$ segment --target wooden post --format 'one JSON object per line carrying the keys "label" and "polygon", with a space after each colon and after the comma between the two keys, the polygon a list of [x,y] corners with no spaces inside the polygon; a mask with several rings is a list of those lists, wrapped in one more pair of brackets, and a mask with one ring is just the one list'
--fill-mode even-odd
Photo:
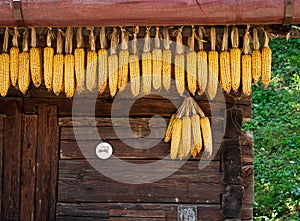
{"label": "wooden post", "polygon": [[3,140],[4,136],[3,138],[4,128],[4,121],[5,115],[0,115],[0,214],[2,214],[2,209],[1,211],[2,205],[2,200],[1,200],[3,197],[2,189],[3,175],[3,148],[4,144]]}

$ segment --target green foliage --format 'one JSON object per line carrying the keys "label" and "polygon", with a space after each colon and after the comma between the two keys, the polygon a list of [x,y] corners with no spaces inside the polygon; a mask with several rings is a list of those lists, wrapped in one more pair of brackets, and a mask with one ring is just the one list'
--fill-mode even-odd
{"label": "green foliage", "polygon": [[253,119],[244,125],[244,130],[250,130],[254,131],[255,145],[255,199],[254,212],[255,220],[261,221],[290,220],[300,220],[300,117],[300,39],[292,39],[288,42],[284,39],[274,39],[270,44],[273,54],[272,80],[268,89],[264,89],[260,86],[253,86]]}

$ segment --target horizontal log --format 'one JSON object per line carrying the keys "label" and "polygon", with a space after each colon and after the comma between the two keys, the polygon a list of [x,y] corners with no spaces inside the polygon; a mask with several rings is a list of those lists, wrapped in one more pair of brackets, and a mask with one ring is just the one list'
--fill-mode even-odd
{"label": "horizontal log", "polygon": [[123,217],[142,218],[165,218],[166,216],[166,212],[163,210],[141,210],[123,209],[110,209],[109,212],[109,216],[112,217]]}
{"label": "horizontal log", "polygon": [[[59,202],[57,205],[57,220],[63,221],[67,221],[67,217],[70,220],[77,220],[76,217],[80,217],[80,220],[84,221],[91,220],[95,221],[100,219],[103,220],[110,218],[108,213],[110,209],[132,209],[139,210],[137,209],[148,210],[162,210],[167,212],[167,221],[177,221],[177,208],[178,204],[161,204],[157,203],[153,204],[137,203],[136,204],[130,203],[63,203]],[[197,208],[198,219],[203,221],[218,220],[223,220],[223,217],[220,212],[220,204],[194,204]]]}
{"label": "horizontal log", "polygon": [[164,218],[151,218],[153,217],[149,218],[137,218],[129,217],[131,218],[125,217],[111,217],[110,216],[109,221],[165,221],[168,219]]}
{"label": "horizontal log", "polygon": [[[99,26],[104,25],[108,26],[131,25],[154,25],[209,24],[282,24],[284,20],[285,12],[285,1],[281,0],[269,1],[238,1],[228,0],[216,1],[206,0],[201,2],[184,0],[176,1],[158,1],[150,0],[130,1],[126,0],[104,1],[74,1],[44,0],[42,1],[22,1],[21,7],[23,20],[27,26],[59,26]],[[0,26],[16,26],[13,9],[9,1],[2,1],[0,9],[1,14],[5,19],[1,19]],[[291,22],[296,24],[300,22],[300,1],[294,0],[293,13]]]}
{"label": "horizontal log", "polygon": [[[81,160],[72,161],[66,160],[61,160],[59,164],[58,195],[58,201],[64,202],[138,202],[183,203],[220,203],[220,195],[223,191],[224,187],[221,181],[221,174],[219,171],[220,163],[216,161],[210,162],[209,166],[201,170],[197,169],[199,162],[187,162],[176,172],[172,175],[162,180],[152,183],[140,185],[126,184],[112,180],[104,176],[92,167],[87,161]],[[159,168],[160,171],[150,171],[154,174],[166,169],[169,170],[173,168]],[[149,163],[149,161],[127,161],[133,163]],[[132,177],[133,181],[136,179],[144,179],[141,177]],[[169,162],[169,164],[176,166],[176,162]],[[116,176],[125,176],[122,174],[112,174]],[[120,173],[122,172],[120,167]]]}

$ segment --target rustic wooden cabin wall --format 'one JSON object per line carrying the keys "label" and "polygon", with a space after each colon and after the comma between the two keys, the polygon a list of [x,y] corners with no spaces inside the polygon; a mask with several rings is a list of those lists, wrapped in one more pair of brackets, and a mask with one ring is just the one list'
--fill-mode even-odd
{"label": "rustic wooden cabin wall", "polygon": [[[81,108],[76,116],[72,116],[72,99],[68,99],[63,94],[56,96],[43,85],[37,89],[32,84],[25,95],[11,87],[6,98],[0,98],[0,170],[1,220],[57,220],[61,221],[78,220],[124,220],[178,220],[178,205],[197,206],[197,220],[252,220],[253,214],[253,139],[251,133],[241,131],[242,122],[251,119],[252,96],[243,96],[238,99],[228,94],[223,94],[226,103],[224,107],[220,98],[213,101],[218,114],[211,118],[211,106],[205,95],[196,95],[195,99],[212,122],[218,122],[220,126],[213,131],[213,138],[224,138],[213,144],[214,150],[218,152],[206,168],[199,170],[198,166],[202,153],[194,159],[189,159],[180,169],[170,176],[156,182],[144,184],[128,184],[116,181],[105,176],[91,166],[81,152],[83,147],[89,159],[99,160],[95,153],[95,148],[99,141],[90,136],[89,131],[94,122],[93,118],[86,116],[87,108],[95,104],[95,122],[102,139],[111,144],[114,149],[114,156],[131,163],[144,164],[159,160],[169,154],[169,144],[162,141],[166,125],[154,120],[157,124],[149,124],[149,119],[153,116],[162,116],[167,122],[176,110],[175,105],[160,95],[148,95],[135,101],[132,107],[127,106],[134,99],[132,95],[125,95],[120,99],[115,101],[110,97],[108,89],[94,101],[86,92],[80,96]],[[150,132],[151,127],[156,127],[157,135],[150,139],[160,139],[159,144],[150,149],[136,149],[122,142],[122,139],[132,139],[132,133],[123,123],[128,120],[126,114],[122,112],[111,120],[112,103],[121,109],[130,108],[129,122],[132,130],[137,136],[146,137]],[[85,136],[85,140],[76,140],[73,127],[77,127],[77,131]],[[174,92],[171,96],[173,101],[179,105],[183,99]],[[118,137],[113,128],[113,119],[122,132],[122,137]]]}

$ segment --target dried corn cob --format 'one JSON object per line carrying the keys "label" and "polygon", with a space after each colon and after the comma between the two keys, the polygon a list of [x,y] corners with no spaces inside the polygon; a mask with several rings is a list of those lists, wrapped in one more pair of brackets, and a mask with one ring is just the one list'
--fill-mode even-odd
{"label": "dried corn cob", "polygon": [[0,93],[2,97],[6,96],[9,88],[10,87],[10,83],[9,62],[9,55],[7,52],[8,48],[9,32],[8,28],[6,28],[5,31],[4,35],[3,50],[1,55],[0,53]]}
{"label": "dried corn cob", "polygon": [[206,30],[202,27],[199,27],[198,32],[199,38],[198,43],[199,47],[199,51],[197,54],[197,58],[198,74],[197,79],[199,90],[198,94],[203,94],[207,86],[208,74],[208,70],[207,53],[204,49],[203,36],[203,32]]}
{"label": "dried corn cob", "polygon": [[77,28],[76,37],[77,47],[74,51],[75,70],[76,82],[76,90],[79,94],[83,92],[84,91],[85,77],[85,53],[84,49],[82,31],[82,27],[78,27],[80,28]]}
{"label": "dried corn cob", "polygon": [[192,25],[192,34],[190,38],[189,39],[189,50],[186,55],[186,63],[187,79],[188,87],[191,94],[195,95],[196,90],[197,86],[197,55],[195,51],[194,50],[194,44],[195,34],[195,29]]}
{"label": "dried corn cob", "polygon": [[256,28],[253,28],[253,44],[252,61],[252,78],[255,85],[258,81],[261,75],[261,70],[262,66],[261,61],[262,63],[261,57],[261,53],[259,49],[260,47],[258,37],[258,32]]}
{"label": "dried corn cob", "polygon": [[35,87],[39,87],[42,82],[42,68],[41,53],[41,49],[39,48],[37,48],[36,33],[35,29],[33,26],[31,29],[31,48],[29,52],[30,60],[30,68],[31,78],[33,83]]}
{"label": "dried corn cob", "polygon": [[174,123],[176,118],[176,114],[174,114],[171,116],[171,120],[170,118],[169,122],[165,135],[164,142],[169,142],[171,139],[172,131]]}
{"label": "dried corn cob", "polygon": [[13,46],[10,50],[10,77],[11,83],[15,88],[17,85],[17,84],[19,73],[19,62],[18,60],[19,56],[18,39],[19,35],[17,27],[14,27],[14,35],[12,41]]}
{"label": "dried corn cob", "polygon": [[171,141],[170,158],[172,159],[176,159],[178,152],[180,144],[180,143],[182,136],[181,137],[182,129],[182,123],[181,119],[178,118],[174,120],[174,124],[172,130]]}
{"label": "dried corn cob", "polygon": [[30,57],[28,51],[28,30],[26,29],[23,34],[23,42],[22,51],[23,52],[19,53],[19,76],[18,83],[19,89],[24,95],[26,92],[30,84],[30,71],[29,73]]}
{"label": "dried corn cob", "polygon": [[251,26],[248,26],[244,36],[243,43],[244,44],[243,49],[244,53],[242,56],[242,90],[243,94],[248,95],[252,94],[251,93],[251,84],[252,80],[251,65],[251,55],[249,54],[250,48],[250,38],[249,27]]}
{"label": "dried corn cob", "polygon": [[118,87],[120,91],[124,91],[125,88],[128,81],[128,72],[129,64],[128,66],[129,60],[129,55],[128,44],[129,36],[125,28],[121,27],[121,50],[119,53],[119,74]]}
{"label": "dried corn cob", "polygon": [[182,33],[183,27],[180,28],[174,32],[174,35],[176,35],[176,53],[174,61],[175,69],[175,82],[177,90],[180,95],[183,95],[185,88],[185,62],[184,51],[182,43]]}
{"label": "dried corn cob", "polygon": [[94,29],[95,28],[91,27],[87,29],[91,30],[90,31],[89,40],[90,48],[87,53],[87,64],[85,80],[86,80],[86,86],[87,90],[92,91],[96,88],[98,84],[97,79],[97,54],[95,44]]}
{"label": "dried corn cob", "polygon": [[153,69],[152,67],[153,73],[153,87],[155,90],[159,90],[161,89],[162,79],[162,51],[160,47],[160,38],[159,27],[156,27],[155,43],[155,47],[152,52],[152,57]]}
{"label": "dried corn cob", "polygon": [[210,34],[211,40],[211,51],[209,51],[208,56],[209,73],[208,78],[208,95],[209,99],[214,99],[216,95],[218,87],[219,69],[219,56],[217,51],[216,50],[216,31],[214,27],[212,27],[211,30]]}
{"label": "dried corn cob", "polygon": [[62,53],[62,30],[60,29],[58,29],[57,40],[57,50],[55,56],[54,54],[53,63],[53,90],[54,94],[58,96],[60,92],[63,92],[64,88],[64,56]]}
{"label": "dried corn cob", "polygon": [[212,143],[212,137],[210,123],[208,118],[206,117],[200,119],[201,128],[203,141],[205,151],[210,155],[212,155],[213,150]]}
{"label": "dried corn cob", "polygon": [[239,37],[238,29],[235,27],[233,27],[232,30],[231,35],[232,47],[233,47],[230,51],[230,56],[231,74],[231,80],[232,88],[234,92],[237,92],[240,86],[241,74],[241,52],[239,48],[238,49],[239,41],[238,43]]}
{"label": "dried corn cob", "polygon": [[45,85],[48,90],[52,90],[53,86],[52,87],[53,81],[53,66],[54,50],[51,46],[51,42],[54,37],[54,33],[53,33],[51,28],[48,28],[46,44],[47,44],[47,48],[46,46],[43,51],[44,63],[43,65],[44,69],[44,79]]}
{"label": "dried corn cob", "polygon": [[150,94],[151,93],[152,79],[152,55],[150,51],[150,27],[146,27],[146,33],[144,39],[144,46],[142,56],[142,92],[146,95]]}
{"label": "dried corn cob", "polygon": [[[191,116],[191,120],[192,136],[193,146],[192,150],[196,150],[196,154],[199,153],[202,148],[202,137],[201,133],[200,118],[198,114],[194,114]],[[193,152],[191,153],[194,157]]]}
{"label": "dried corn cob", "polygon": [[108,58],[108,63],[109,85],[110,93],[112,97],[116,95],[118,84],[118,74],[119,76],[118,69],[118,57],[116,53],[116,47],[118,44],[119,40],[116,28],[113,28],[113,32],[111,36],[111,54]]}
{"label": "dried corn cob", "polygon": [[101,48],[98,52],[98,89],[100,94],[102,94],[105,90],[107,86],[108,69],[107,58],[107,49],[106,51],[107,45],[107,41],[105,33],[105,28],[103,25],[100,30],[100,44]]}
{"label": "dried corn cob", "polygon": [[188,155],[191,151],[192,143],[192,139],[191,122],[191,118],[188,116],[184,116],[182,119],[182,135],[183,143],[184,157],[188,156]]}
{"label": "dried corn cob", "polygon": [[132,47],[133,55],[132,53],[129,57],[129,64],[131,87],[131,91],[134,96],[136,96],[139,94],[140,90],[140,70],[138,53],[137,48],[137,35],[139,31],[139,27],[137,25],[134,30],[132,43]]}
{"label": "dried corn cob", "polygon": [[164,35],[164,49],[162,53],[162,74],[163,80],[162,78],[164,89],[165,87],[166,91],[169,91],[171,84],[171,69],[172,57],[172,53],[170,49],[170,38],[169,34],[168,27],[164,27],[163,33]]}
{"label": "dried corn cob", "polygon": [[272,59],[272,52],[270,48],[269,47],[269,37],[267,33],[268,32],[264,32],[264,46],[262,49],[261,55],[262,57],[262,83],[265,88],[267,88],[270,82],[271,76],[271,69],[272,63],[271,65]]}
{"label": "dried corn cob", "polygon": [[220,84],[221,88],[227,93],[230,93],[231,89],[231,82],[230,63],[230,54],[228,50],[228,26],[227,26],[224,28],[224,32],[222,46],[222,50],[220,54]]}
{"label": "dried corn cob", "polygon": [[71,98],[74,96],[75,88],[75,65],[74,56],[72,53],[72,44],[73,32],[73,28],[71,27],[67,27],[66,34],[66,43],[65,41],[66,48],[65,46],[66,54],[64,60],[64,88],[65,94],[67,98]]}

